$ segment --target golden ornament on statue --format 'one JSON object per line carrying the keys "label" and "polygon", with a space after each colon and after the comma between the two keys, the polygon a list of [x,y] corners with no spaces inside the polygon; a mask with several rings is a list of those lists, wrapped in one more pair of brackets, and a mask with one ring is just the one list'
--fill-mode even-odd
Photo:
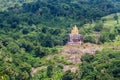
{"label": "golden ornament on statue", "polygon": [[78,30],[77,26],[75,25],[71,31],[71,34],[78,34],[79,33]]}

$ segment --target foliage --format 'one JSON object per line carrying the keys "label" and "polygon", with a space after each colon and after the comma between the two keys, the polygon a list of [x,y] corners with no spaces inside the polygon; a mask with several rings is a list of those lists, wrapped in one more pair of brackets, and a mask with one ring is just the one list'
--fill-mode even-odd
{"label": "foliage", "polygon": [[[99,42],[103,43],[105,42],[114,41],[115,45],[119,45],[119,41],[117,41],[119,37],[116,37],[120,34],[120,30],[119,25],[120,24],[114,25],[114,28],[105,28],[104,25],[107,20],[106,18],[103,23],[100,18],[104,16],[112,13],[119,12],[120,10],[119,8],[120,6],[117,0],[62,0],[39,0],[32,2],[30,2],[34,0],[1,0],[0,3],[0,58],[0,79],[5,78],[3,79],[14,80],[52,80],[50,79],[59,80],[68,80],[66,79],[72,80],[72,79],[76,80],[80,77],[85,80],[92,79],[90,80],[101,79],[118,79],[120,75],[119,74],[119,52],[115,51],[107,52],[104,51],[96,54],[95,56],[87,54],[80,59],[84,62],[80,65],[81,72],[78,72],[83,74],[79,75],[70,71],[65,72],[63,71],[64,65],[69,65],[69,63],[67,63],[65,59],[57,57],[55,57],[54,55],[54,59],[43,59],[46,57],[53,56],[53,55],[59,53],[59,49],[55,46],[61,46],[66,44],[67,40],[67,35],[70,31],[70,27],[77,23],[78,26],[82,26],[84,24],[91,24],[86,28],[78,28],[83,32],[80,32],[84,35],[96,32],[102,32],[99,34],[100,38]],[[45,66],[47,67],[46,69],[42,69],[35,74],[34,77],[31,76],[32,68],[36,68],[40,67]],[[96,42],[93,36],[89,36],[85,37],[85,42],[90,42],[94,43]],[[115,16],[114,18],[115,20],[120,19]],[[97,20],[100,22],[95,22]],[[109,30],[110,32],[107,31]],[[104,77],[102,76],[105,75]]]}
{"label": "foliage", "polygon": [[84,42],[87,42],[96,43],[95,37],[89,36],[85,36],[84,38]]}
{"label": "foliage", "polygon": [[94,25],[94,30],[98,32],[102,30],[103,28],[103,23],[101,22],[97,22],[95,26]]}
{"label": "foliage", "polygon": [[53,79],[57,80],[61,80],[62,77],[64,72],[63,71],[61,68],[50,65],[50,66],[47,67],[47,69],[43,69],[37,73],[34,77],[31,78],[31,80],[39,80],[37,79],[42,80],[49,80]]}
{"label": "foliage", "polygon": [[5,11],[9,8],[18,7],[22,6],[23,3],[29,3],[34,1],[36,0],[0,0],[0,11]]}
{"label": "foliage", "polygon": [[119,23],[119,19],[118,21],[119,18],[117,14],[116,15],[115,13],[114,18],[117,22],[118,25]]}
{"label": "foliage", "polygon": [[70,71],[66,71],[62,78],[62,80],[73,80],[75,77],[74,73],[73,73]]}
{"label": "foliage", "polygon": [[88,79],[93,80],[97,80],[95,79],[100,80],[106,79],[109,80],[107,79],[114,80],[119,80],[120,76],[119,73],[120,75],[119,71],[120,71],[119,67],[120,57],[119,55],[120,51],[118,51],[104,50],[106,51],[98,52],[93,56],[95,57],[91,57],[94,55],[91,55],[91,56],[87,54],[82,57],[82,61],[84,62],[80,65],[80,70],[82,71],[81,80],[86,80]]}

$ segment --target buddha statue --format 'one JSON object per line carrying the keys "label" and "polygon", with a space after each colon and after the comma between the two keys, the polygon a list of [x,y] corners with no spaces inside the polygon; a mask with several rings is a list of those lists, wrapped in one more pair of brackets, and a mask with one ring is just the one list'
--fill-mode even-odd
{"label": "buddha statue", "polygon": [[78,45],[82,43],[83,39],[82,35],[80,34],[79,33],[77,26],[75,25],[71,31],[71,32],[68,36],[68,45]]}

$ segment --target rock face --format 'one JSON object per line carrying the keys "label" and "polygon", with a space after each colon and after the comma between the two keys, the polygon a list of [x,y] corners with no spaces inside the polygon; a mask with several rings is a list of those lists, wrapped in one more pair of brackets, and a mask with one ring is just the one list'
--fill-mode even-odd
{"label": "rock face", "polygon": [[102,50],[102,46],[100,45],[95,44],[91,43],[85,43],[81,45],[75,45],[69,46],[71,45],[65,46],[63,48],[63,52],[62,50],[61,54],[66,56],[64,57],[69,61],[75,64],[77,64],[81,63],[81,60],[80,60],[83,55],[87,53],[92,54],[90,55],[94,55],[96,52],[97,51],[101,51]]}
{"label": "rock face", "polygon": [[80,35],[77,27],[76,24],[71,31],[71,32],[68,36],[68,41],[67,45],[79,45],[83,42],[83,38],[81,34]]}

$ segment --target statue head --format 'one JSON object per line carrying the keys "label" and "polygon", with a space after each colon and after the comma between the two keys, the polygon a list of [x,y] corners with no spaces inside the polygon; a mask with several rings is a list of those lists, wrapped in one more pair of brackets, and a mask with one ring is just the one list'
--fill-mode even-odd
{"label": "statue head", "polygon": [[77,26],[75,25],[71,31],[71,34],[79,34]]}

